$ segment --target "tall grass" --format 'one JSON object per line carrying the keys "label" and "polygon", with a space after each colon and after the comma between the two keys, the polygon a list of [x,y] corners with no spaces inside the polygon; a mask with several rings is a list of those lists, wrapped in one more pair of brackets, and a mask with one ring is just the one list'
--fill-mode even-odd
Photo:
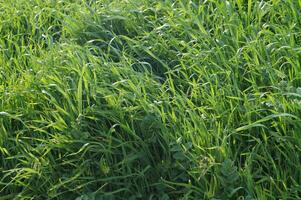
{"label": "tall grass", "polygon": [[201,1],[187,0],[166,1],[136,0],[123,1],[89,0],[66,1],[39,0],[31,1],[19,0],[15,1],[0,1],[0,187],[0,199],[170,199],[301,199],[301,193],[301,120],[301,2],[296,0]]}

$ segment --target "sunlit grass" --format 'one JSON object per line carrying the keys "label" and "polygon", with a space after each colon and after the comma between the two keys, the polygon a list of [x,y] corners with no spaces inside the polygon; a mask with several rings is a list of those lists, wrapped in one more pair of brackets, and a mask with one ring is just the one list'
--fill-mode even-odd
{"label": "sunlit grass", "polygon": [[301,2],[296,0],[246,1],[190,1],[182,0],[170,1],[132,0],[126,1],[86,0],[78,1],[26,0],[0,1],[0,199],[196,199],[301,199],[301,193],[301,118]]}

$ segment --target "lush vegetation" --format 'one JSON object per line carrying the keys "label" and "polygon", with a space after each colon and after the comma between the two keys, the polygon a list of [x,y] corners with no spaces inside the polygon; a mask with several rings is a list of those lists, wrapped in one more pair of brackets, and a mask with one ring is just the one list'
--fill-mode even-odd
{"label": "lush vegetation", "polygon": [[226,1],[204,0],[113,0],[0,0],[0,199],[164,199],[246,199],[301,199],[301,0],[230,0]]}

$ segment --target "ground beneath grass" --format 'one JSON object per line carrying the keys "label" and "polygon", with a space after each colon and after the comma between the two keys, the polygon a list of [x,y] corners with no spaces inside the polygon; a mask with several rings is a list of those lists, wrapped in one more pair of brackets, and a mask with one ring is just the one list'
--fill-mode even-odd
{"label": "ground beneath grass", "polygon": [[237,199],[246,200],[261,199],[301,199],[301,6],[301,0],[238,1],[190,0],[112,0],[0,0],[0,199],[60,199],[93,200],[144,199],[152,200]]}

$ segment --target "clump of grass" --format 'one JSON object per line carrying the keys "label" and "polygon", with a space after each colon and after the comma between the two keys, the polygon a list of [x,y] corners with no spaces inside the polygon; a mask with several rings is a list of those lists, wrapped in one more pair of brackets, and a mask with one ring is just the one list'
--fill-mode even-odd
{"label": "clump of grass", "polygon": [[300,163],[301,139],[299,135],[301,107],[301,89],[300,56],[301,50],[300,3],[296,1],[168,1],[88,1],[0,1],[0,112],[0,197],[4,199],[187,199],[301,199],[301,178]]}

